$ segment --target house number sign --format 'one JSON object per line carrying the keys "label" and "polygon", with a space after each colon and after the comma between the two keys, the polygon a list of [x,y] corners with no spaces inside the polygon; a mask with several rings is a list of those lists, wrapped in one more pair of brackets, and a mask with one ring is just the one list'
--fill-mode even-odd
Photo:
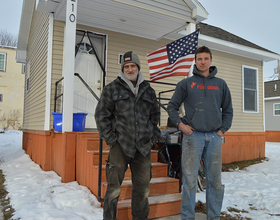
{"label": "house number sign", "polygon": [[76,15],[75,9],[76,11],[76,0],[71,0],[71,11],[69,17],[70,22],[75,22],[76,18],[75,13]]}

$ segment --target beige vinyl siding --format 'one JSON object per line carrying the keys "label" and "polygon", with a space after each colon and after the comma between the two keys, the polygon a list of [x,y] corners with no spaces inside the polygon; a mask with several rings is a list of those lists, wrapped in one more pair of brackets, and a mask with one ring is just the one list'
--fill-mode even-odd
{"label": "beige vinyl siding", "polygon": [[[213,65],[217,66],[218,70],[217,76],[224,79],[227,83],[231,91],[234,111],[234,115],[232,127],[229,131],[233,132],[264,132],[263,119],[263,90],[262,79],[263,75],[262,70],[262,61],[259,61],[223,52],[212,50],[213,54]],[[157,41],[155,41],[134,36],[95,28],[82,25],[77,25],[78,29],[86,30],[107,35],[107,53],[106,74],[107,72],[106,85],[116,78],[119,72],[121,67],[118,63],[118,55],[130,50],[134,51],[139,56],[141,64],[141,71],[144,75],[146,80],[149,80],[149,70],[147,60],[147,53],[159,48],[171,42],[170,40],[164,39]],[[258,81],[259,85],[258,89],[259,101],[259,113],[243,113],[243,107],[242,84],[242,65],[245,65],[258,68]],[[55,21],[54,30],[53,75],[53,79],[52,86],[54,86],[55,81],[61,78],[62,74],[62,63],[63,41],[63,37],[64,23],[59,21]],[[158,97],[160,91],[169,90],[176,88],[173,86],[163,85],[151,83],[152,87],[155,89]],[[176,84],[185,77],[170,77],[159,81]],[[166,125],[168,116],[162,108],[161,113],[161,125]],[[168,98],[172,96],[173,92],[165,94],[161,97]],[[54,95],[54,88],[52,88],[52,98]],[[162,103],[168,103],[168,101],[162,101]],[[53,108],[53,99],[52,101],[52,110]]]}
{"label": "beige vinyl siding", "polygon": [[[51,90],[51,113],[54,112],[54,105],[55,87],[55,83],[62,78],[63,58],[63,52],[64,36],[64,32],[65,22],[56,20],[54,20],[53,37],[53,44],[52,65],[52,69]],[[61,103],[63,97],[62,97],[57,100],[56,112],[61,112],[62,105],[62,101]],[[58,85],[58,95],[62,93],[64,91],[61,91],[63,82],[61,81]],[[51,121],[50,126],[52,130],[53,127],[53,117],[51,114]]]}
{"label": "beige vinyl siding", "polygon": [[[230,89],[232,97],[233,107],[234,112],[233,123],[230,132],[264,132],[263,115],[263,82],[262,61],[259,61],[222,52],[218,51],[212,51],[213,55],[213,65],[217,66],[218,70],[217,77],[223,78],[227,83]],[[259,100],[258,113],[243,113],[243,105],[242,82],[242,65],[258,68],[258,94]]]}
{"label": "beige vinyl siding", "polygon": [[48,36],[48,29],[49,19],[48,14],[36,11],[34,11],[29,38],[29,41],[27,49],[27,63],[30,62],[30,66],[29,91],[27,92],[25,87],[24,114],[23,129],[40,130],[44,130],[45,110],[46,88],[46,82],[47,60]]}

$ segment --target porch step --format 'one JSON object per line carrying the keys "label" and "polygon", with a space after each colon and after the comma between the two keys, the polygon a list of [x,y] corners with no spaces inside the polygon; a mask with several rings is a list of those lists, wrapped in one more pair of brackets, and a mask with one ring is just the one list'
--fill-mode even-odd
{"label": "porch step", "polygon": [[[86,150],[90,153],[91,151],[93,155],[93,165],[99,165],[99,150]],[[158,151],[156,150],[152,150],[151,153],[151,161],[153,162],[157,162],[158,160]],[[105,165],[106,163],[107,157],[108,159],[109,150],[103,150],[102,155],[102,165]]]}
{"label": "porch step", "polygon": [[[166,177],[167,175],[168,169],[168,165],[163,163],[158,162],[154,162],[153,164],[152,162],[152,178],[161,177]],[[102,171],[101,178],[101,182],[106,182],[106,165],[102,165]],[[125,174],[124,180],[128,180],[131,179],[131,172],[130,168],[128,168]],[[98,165],[94,166],[94,169],[96,169],[98,173]]]}
{"label": "porch step", "polygon": [[[167,164],[161,163],[158,162],[158,150],[151,150],[152,170],[152,178],[150,183],[149,206],[150,206],[149,219],[151,219],[178,214],[180,213],[181,205],[181,195],[179,192],[179,180],[173,178],[167,177],[167,172],[168,168]],[[79,157],[83,162],[83,170],[81,167],[80,171],[82,175],[79,179],[97,196],[98,184],[98,175],[99,153],[99,138],[98,133],[91,136],[81,138],[81,147],[79,152],[83,153],[83,157]],[[125,178],[121,186],[121,193],[119,198],[117,215],[117,219],[126,220],[132,220],[131,209],[131,195],[132,191],[131,172],[129,168],[125,173]],[[108,157],[110,147],[103,142],[102,162],[101,197],[103,199],[107,188],[106,175],[106,161]],[[86,167],[90,167],[88,171]]]}
{"label": "porch step", "polygon": [[[85,138],[86,140],[86,146],[88,151],[99,151],[100,144],[98,143],[100,143],[100,139],[98,135],[97,137]],[[105,141],[103,141],[103,146],[102,144],[103,148],[101,149],[105,150],[109,150],[110,148],[111,147],[107,145]]]}
{"label": "porch step", "polygon": [[[179,191],[179,180],[174,178],[166,177],[158,177],[156,178],[152,178],[150,182],[150,190],[149,197],[152,196],[156,196],[160,195],[178,193]],[[130,180],[124,180],[121,186],[121,193],[119,199],[119,200],[130,199],[131,199],[132,191],[132,181]],[[103,182],[101,188],[101,197],[104,198],[106,190],[107,190],[107,182]]]}
{"label": "porch step", "polygon": [[[179,193],[173,193],[175,194],[171,194],[154,196],[149,197],[149,204],[150,210],[148,218],[151,219],[178,214],[180,213],[181,205],[181,194]],[[117,219],[126,220],[132,220],[131,209],[131,201],[132,200],[128,199],[126,200],[122,200],[118,202],[118,206]]]}

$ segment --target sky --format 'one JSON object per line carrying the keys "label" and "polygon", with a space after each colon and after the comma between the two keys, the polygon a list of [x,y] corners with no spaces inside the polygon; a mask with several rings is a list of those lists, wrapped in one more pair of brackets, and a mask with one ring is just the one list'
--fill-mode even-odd
{"label": "sky", "polygon": [[[209,14],[208,19],[203,21],[203,22],[223,29],[229,32],[247,40],[273,52],[280,54],[280,15],[279,11],[280,7],[280,0],[198,0],[200,2]],[[273,75],[274,71],[278,64],[278,61],[264,62],[264,81],[270,81],[269,77]]]}
{"label": "sky", "polygon": [[[68,183],[62,183],[60,177],[53,171],[43,171],[40,166],[34,163],[22,148],[22,132],[7,130],[2,134],[0,129],[0,168],[5,176],[5,183],[10,203],[15,210],[13,219],[30,220],[64,220],[68,219],[75,220],[101,220],[103,213],[101,206],[96,197],[85,187],[79,185],[76,181]],[[222,181],[225,186],[225,192],[222,210],[229,214],[228,209],[230,207],[240,210],[244,210],[247,212],[235,213],[253,220],[279,220],[280,210],[280,169],[280,143],[266,142],[266,156],[268,160],[258,164],[251,166],[245,170],[233,170],[233,172],[222,172]],[[196,194],[196,200],[205,203],[205,192],[200,192]]]}
{"label": "sky", "polygon": [[[209,14],[208,19],[203,21],[203,22],[223,29],[229,32],[276,53],[280,54],[280,15],[279,11],[280,7],[280,0],[201,0],[199,1]],[[22,4],[23,0],[0,0],[0,30],[3,29],[13,34],[18,34],[20,22]],[[270,81],[275,69],[278,65],[278,61],[264,62],[264,81]]]}

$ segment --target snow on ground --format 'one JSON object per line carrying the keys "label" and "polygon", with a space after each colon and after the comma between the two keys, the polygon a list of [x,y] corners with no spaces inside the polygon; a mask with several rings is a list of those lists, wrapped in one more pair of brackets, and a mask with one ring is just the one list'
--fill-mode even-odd
{"label": "snow on ground", "polygon": [[[4,173],[6,180],[6,189],[9,193],[10,202],[15,210],[14,218],[19,218],[23,220],[61,220],[65,219],[78,220],[84,219],[89,220],[101,220],[103,211],[100,204],[85,186],[80,186],[77,182],[65,183],[61,183],[61,179],[55,172],[51,171],[45,172],[26,155],[22,148],[22,131],[5,131],[5,133],[0,133],[0,168]],[[247,170],[237,170],[233,172],[223,172],[222,177],[225,188],[225,193],[222,211],[229,213],[227,210],[228,207],[246,211],[249,213],[233,213],[256,220],[275,219],[279,220],[280,208],[280,143],[274,143],[266,142],[266,156],[269,160],[262,163],[250,166]],[[205,203],[205,193],[197,193],[197,199]]]}
{"label": "snow on ground", "polygon": [[15,211],[14,218],[33,220],[52,220],[57,219],[62,220],[66,219],[77,220],[85,219],[90,220],[102,220],[103,211],[100,204],[95,196],[85,187],[80,185],[76,182],[62,183],[60,178],[55,172],[51,171],[46,172],[41,169],[39,165],[35,164],[30,158],[22,149],[22,132],[18,131],[5,131],[5,133],[0,133],[0,162],[0,167],[5,175],[6,183],[6,189],[9,193],[10,202]]}
{"label": "snow on ground", "polygon": [[[222,211],[229,213],[227,209],[229,207],[239,210],[244,210],[249,213],[238,213],[242,216],[257,220],[263,220],[267,219],[271,220],[280,218],[275,215],[280,215],[280,159],[280,143],[266,142],[266,156],[269,160],[249,167],[245,170],[237,170],[233,172],[222,172],[222,181],[225,186],[225,193]],[[205,193],[200,193],[196,195],[198,200],[205,202]]]}

